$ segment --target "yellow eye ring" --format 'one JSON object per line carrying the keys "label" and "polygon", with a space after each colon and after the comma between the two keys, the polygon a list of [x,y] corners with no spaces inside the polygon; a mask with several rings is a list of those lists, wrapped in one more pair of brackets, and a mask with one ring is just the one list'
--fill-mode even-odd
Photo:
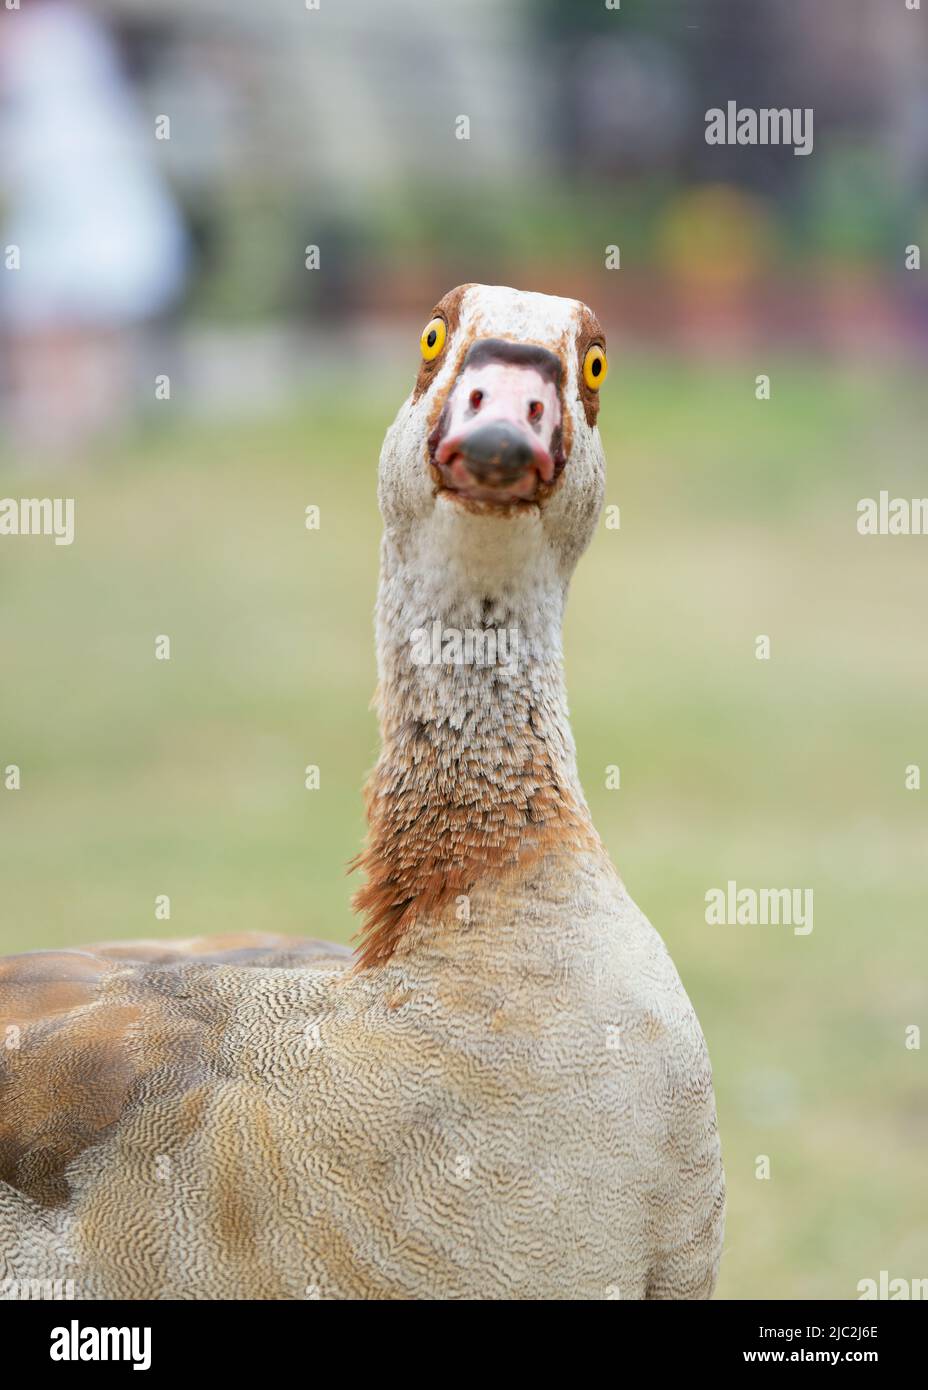
{"label": "yellow eye ring", "polygon": [[598,344],[594,344],[588,349],[583,362],[583,378],[587,387],[594,391],[598,391],[608,374],[608,365],[605,350]]}
{"label": "yellow eye ring", "polygon": [[446,326],[444,320],[439,317],[434,317],[425,327],[420,338],[420,346],[423,359],[427,361],[434,360],[441,352],[446,342]]}

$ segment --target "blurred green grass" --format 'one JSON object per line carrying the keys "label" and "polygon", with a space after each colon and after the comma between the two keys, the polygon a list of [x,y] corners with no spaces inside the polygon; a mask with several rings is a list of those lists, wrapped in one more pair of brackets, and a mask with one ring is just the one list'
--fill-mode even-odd
{"label": "blurred green grass", "polygon": [[[754,367],[616,355],[601,418],[610,466],[607,500],[622,506],[621,531],[600,530],[574,581],[567,625],[568,680],[582,775],[597,825],[631,891],[665,938],[698,1010],[713,1056],[730,1198],[720,1297],[854,1297],[861,1277],[925,1275],[928,1240],[924,1169],[928,1133],[923,1052],[904,1050],[905,1026],[925,1020],[926,791],[904,790],[905,765],[927,766],[924,538],[859,538],[854,526],[859,496],[921,496],[926,413],[921,379],[900,369],[771,362],[772,401],[754,401]],[[0,495],[75,496],[78,538],[70,549],[26,537],[0,547],[0,765],[21,765],[22,791],[0,791],[3,952],[118,937],[261,929],[349,938],[351,882],[342,871],[364,834],[359,789],[376,753],[372,624],[380,536],[374,489],[380,438],[409,382],[388,373],[361,392],[348,376],[273,420],[224,426],[173,424],[73,472],[1,475]],[[779,927],[706,927],[703,894],[731,878],[744,885],[813,887],[816,928],[802,939]],[[772,636],[772,661],[754,660],[756,634]],[[154,897],[171,895],[171,922],[154,921]],[[321,766],[321,790],[303,789],[305,764]],[[154,661],[154,640],[170,634],[172,661]],[[605,790],[605,766],[621,765],[622,790]],[[321,506],[321,530],[304,530],[304,507]],[[754,1179],[758,1154],[770,1155],[771,1181]]]}

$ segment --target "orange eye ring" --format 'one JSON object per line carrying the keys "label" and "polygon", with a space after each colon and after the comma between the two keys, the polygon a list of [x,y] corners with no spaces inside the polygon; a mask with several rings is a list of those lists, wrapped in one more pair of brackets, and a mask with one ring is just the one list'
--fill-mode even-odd
{"label": "orange eye ring", "polygon": [[447,331],[445,322],[441,317],[434,317],[424,328],[420,338],[420,348],[423,359],[427,361],[434,360],[441,352],[445,344]]}
{"label": "orange eye ring", "polygon": [[583,376],[584,382],[588,388],[594,391],[599,390],[608,373],[608,363],[604,348],[598,344],[594,344],[586,352],[583,364]]}

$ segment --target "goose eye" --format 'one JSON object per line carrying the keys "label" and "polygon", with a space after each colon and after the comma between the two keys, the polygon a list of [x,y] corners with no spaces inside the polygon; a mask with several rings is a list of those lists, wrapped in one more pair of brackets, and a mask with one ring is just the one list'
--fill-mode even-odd
{"label": "goose eye", "polygon": [[595,391],[599,389],[606,377],[608,370],[607,358],[604,350],[599,344],[595,344],[588,349],[583,362],[583,376],[586,386],[590,389]]}
{"label": "goose eye", "polygon": [[444,346],[446,338],[446,326],[443,319],[435,316],[426,326],[421,335],[420,342],[422,357],[427,361],[432,360],[438,356]]}

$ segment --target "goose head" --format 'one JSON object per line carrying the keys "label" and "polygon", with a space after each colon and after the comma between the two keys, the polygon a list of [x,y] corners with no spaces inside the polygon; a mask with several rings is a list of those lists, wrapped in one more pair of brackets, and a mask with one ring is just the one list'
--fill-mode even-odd
{"label": "goose head", "polygon": [[502,287],[467,284],[450,291],[431,310],[421,336],[418,376],[386,437],[381,457],[379,496],[388,538],[402,551],[427,547],[434,560],[454,570],[480,554],[484,559],[495,552],[513,567],[530,552],[545,551],[559,570],[569,573],[593,532],[603,499],[605,460],[596,424],[600,389],[607,372],[604,334],[593,313],[580,301]]}

